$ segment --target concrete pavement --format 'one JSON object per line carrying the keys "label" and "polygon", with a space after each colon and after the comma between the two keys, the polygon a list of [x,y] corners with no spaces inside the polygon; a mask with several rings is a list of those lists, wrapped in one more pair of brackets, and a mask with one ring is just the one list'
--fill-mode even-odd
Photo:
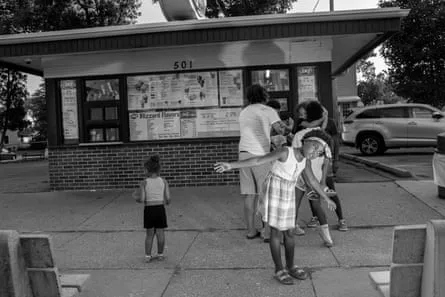
{"label": "concrete pavement", "polygon": [[[346,217],[351,228],[349,232],[331,231],[335,244],[331,249],[323,247],[321,238],[316,230],[308,229],[305,236],[297,237],[296,262],[311,269],[311,277],[292,286],[279,285],[272,277],[273,266],[268,246],[259,239],[246,240],[242,215],[242,201],[238,195],[238,187],[172,188],[173,202],[168,208],[169,227],[166,233],[166,261],[160,262],[144,263],[144,231],[142,227],[142,210],[140,205],[135,203],[129,191],[53,192],[27,193],[0,193],[0,229],[14,229],[23,232],[45,232],[51,234],[54,242],[56,262],[62,272],[86,272],[92,275],[80,297],[189,296],[262,296],[355,297],[360,296],[379,297],[378,293],[369,283],[368,272],[382,270],[389,266],[393,225],[422,224],[431,219],[445,219],[445,200],[437,198],[437,188],[429,181],[382,181],[360,183],[341,183],[337,185]],[[303,201],[299,222],[304,226],[311,216],[307,201]],[[329,213],[329,220],[333,228],[336,222],[335,214]]]}

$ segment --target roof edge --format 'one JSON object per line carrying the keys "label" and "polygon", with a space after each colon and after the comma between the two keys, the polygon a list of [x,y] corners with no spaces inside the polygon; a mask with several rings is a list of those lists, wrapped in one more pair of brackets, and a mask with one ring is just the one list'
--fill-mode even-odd
{"label": "roof edge", "polygon": [[368,19],[402,18],[408,15],[409,10],[397,8],[385,8],[358,10],[351,10],[328,12],[306,13],[281,14],[261,15],[261,19],[257,16],[247,16],[197,20],[192,20],[156,23],[99,27],[68,30],[63,30],[46,32],[0,35],[0,45],[4,45],[65,40],[86,39],[115,36],[178,31],[195,30],[217,28],[225,28],[294,23],[307,23],[318,22],[341,21]]}

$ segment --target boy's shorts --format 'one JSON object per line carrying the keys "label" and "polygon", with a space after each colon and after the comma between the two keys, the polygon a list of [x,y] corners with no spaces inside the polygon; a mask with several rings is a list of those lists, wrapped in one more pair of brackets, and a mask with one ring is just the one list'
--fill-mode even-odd
{"label": "boy's shorts", "polygon": [[[241,168],[239,169],[240,181],[240,191],[242,195],[248,195],[259,194],[261,193],[263,184],[269,172],[271,167],[271,163],[267,163],[269,164],[265,164],[253,167]],[[259,157],[247,152],[239,152],[239,160],[247,159],[253,157]]]}

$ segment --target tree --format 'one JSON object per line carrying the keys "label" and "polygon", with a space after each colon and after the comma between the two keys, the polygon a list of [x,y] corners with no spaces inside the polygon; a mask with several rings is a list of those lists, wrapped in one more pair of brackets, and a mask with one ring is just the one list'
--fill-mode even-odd
{"label": "tree", "polygon": [[402,26],[401,31],[385,42],[382,47],[381,53],[389,65],[389,69],[390,83],[393,87],[396,94],[413,102],[430,104],[440,108],[445,105],[445,60],[445,1],[441,0],[400,0],[384,1],[380,0],[379,6],[384,7],[391,7],[396,6],[411,9],[409,14],[402,22]]}
{"label": "tree", "polygon": [[0,148],[3,148],[7,130],[12,130],[23,129],[29,124],[25,119],[26,112],[24,108],[24,103],[27,95],[26,86],[26,77],[23,73],[7,69],[0,69],[0,125],[1,133]]}
{"label": "tree", "polygon": [[[236,16],[255,15],[268,14],[285,13],[292,8],[292,3],[297,2],[297,0],[226,0],[207,0],[206,16],[210,18],[217,18],[221,16],[228,17]],[[157,3],[160,0],[153,0],[153,3]]]}
{"label": "tree", "polygon": [[39,133],[39,138],[46,140],[47,138],[47,112],[45,90],[45,85],[42,83],[36,91],[32,94],[31,98],[28,98],[25,104],[25,108],[30,111],[32,116],[34,120],[34,127],[35,131]]}

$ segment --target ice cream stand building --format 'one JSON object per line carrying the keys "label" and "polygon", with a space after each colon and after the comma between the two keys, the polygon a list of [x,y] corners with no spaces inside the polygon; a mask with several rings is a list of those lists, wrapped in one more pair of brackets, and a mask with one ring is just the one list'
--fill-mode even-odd
{"label": "ice cream stand building", "polygon": [[51,190],[69,190],[123,188],[134,188],[143,174],[142,162],[151,154],[161,155],[164,176],[172,186],[204,186],[238,184],[238,172],[219,174],[212,172],[215,161],[237,159],[239,135],[238,115],[245,104],[245,89],[251,84],[260,83],[268,89],[271,97],[280,101],[283,110],[293,111],[297,103],[307,100],[318,100],[332,113],[337,109],[335,79],[361,57],[400,30],[401,21],[409,11],[395,8],[276,15],[270,15],[175,21],[160,23],[118,26],[0,36],[0,65],[43,76],[46,86],[48,117],[49,171]]}

